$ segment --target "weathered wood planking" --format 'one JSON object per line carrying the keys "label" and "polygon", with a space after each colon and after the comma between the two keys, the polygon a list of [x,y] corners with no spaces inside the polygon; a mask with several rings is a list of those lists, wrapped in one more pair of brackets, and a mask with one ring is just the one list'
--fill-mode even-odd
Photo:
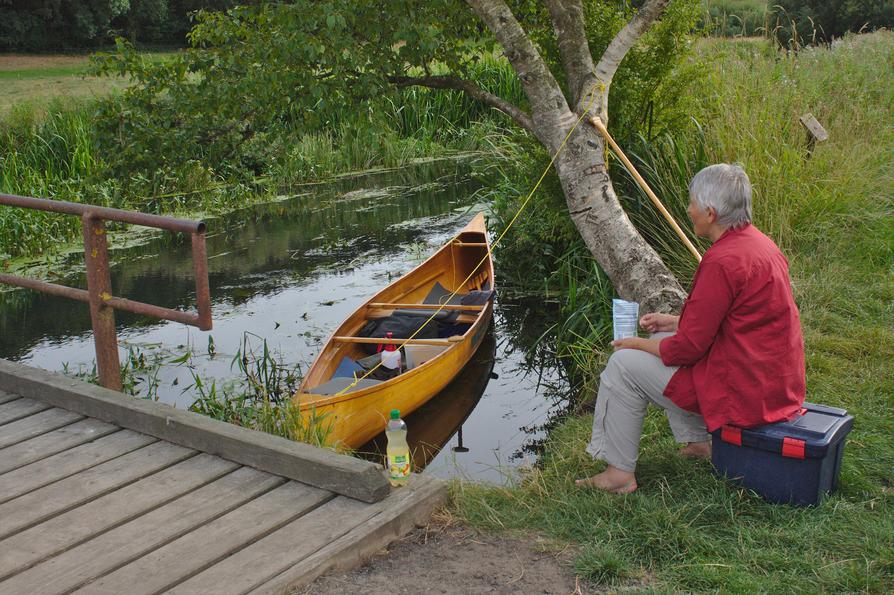
{"label": "weathered wood planking", "polygon": [[295,482],[289,482],[247,503],[235,510],[219,518],[82,588],[76,593],[91,594],[128,593],[132,595],[156,593],[176,585],[183,580],[220,561],[282,526],[333,498],[335,494]]}
{"label": "weathered wood planking", "polygon": [[21,398],[19,395],[0,390],[0,404],[4,403]]}
{"label": "weathered wood planking", "polygon": [[0,425],[7,424],[50,408],[50,405],[43,402],[30,399],[21,398],[0,404]]}
{"label": "weathered wood planking", "polygon": [[[422,477],[414,477],[410,485],[395,491],[387,500],[372,504],[365,504],[349,498],[339,497],[297,519],[273,533],[168,591],[179,595],[213,593],[225,584],[227,592],[242,593],[257,589],[266,592],[285,590],[287,586],[305,584],[335,564],[327,559],[313,559],[295,575],[291,569],[335,541],[343,548],[350,549],[352,543],[365,536],[353,533],[354,529],[368,523],[377,524],[372,520],[386,511],[394,511],[398,514],[412,513],[415,504],[428,516],[432,508],[446,496],[446,488],[442,482]],[[374,540],[374,551],[392,539]],[[410,526],[420,518],[411,515],[407,517]],[[387,531],[393,531],[393,527],[387,527]]]}
{"label": "weathered wood planking", "polygon": [[93,441],[103,436],[116,432],[121,431],[119,427],[94,419],[89,418],[0,450],[0,473],[4,473],[34,462],[54,455],[79,445]]}
{"label": "weathered wood planking", "polygon": [[[425,525],[434,509],[446,501],[447,491],[444,482],[427,477],[415,476],[410,485],[394,493],[388,506],[384,506],[373,516],[355,525],[350,531],[297,562],[275,577],[253,590],[252,594],[288,592],[309,583],[327,571],[334,569],[349,569],[361,563],[382,549],[382,544],[386,544],[402,536],[416,526]],[[293,533],[292,538],[295,543],[299,541]]]}
{"label": "weathered wood planking", "polygon": [[[356,563],[425,519],[447,493],[442,481],[415,476],[408,487],[392,491],[372,504],[234,462],[144,433],[90,417],[92,387],[87,387],[76,412],[36,405],[46,395],[30,377],[26,384],[33,392],[21,398],[4,399],[8,421],[0,427],[0,593],[94,593],[207,592],[284,591],[306,583],[326,570]],[[145,409],[139,406],[138,423],[175,432],[188,425],[186,442],[199,442],[215,453],[220,442],[226,452],[237,452],[240,441],[250,453],[242,457],[298,475],[306,469],[314,483],[334,483],[342,490],[371,500],[379,497],[384,476],[378,466],[303,445],[296,450],[280,439],[271,442],[251,431],[233,433],[214,424],[194,423],[195,414],[163,408]],[[114,411],[134,400],[115,394],[115,402],[98,406]],[[322,476],[327,461],[335,461],[335,480]],[[0,386],[9,370],[0,359]],[[65,392],[48,390],[61,400]]]}
{"label": "weathered wood planking", "polygon": [[0,449],[65,426],[80,420],[83,416],[63,409],[51,408],[18,420],[5,425],[0,434]]}
{"label": "weathered wood planking", "polygon": [[0,541],[0,581],[16,572],[20,572],[49,557],[86,541],[91,538],[174,500],[235,470],[239,465],[212,455],[202,453],[66,512]]}
{"label": "weathered wood planking", "polygon": [[43,370],[0,359],[0,388],[90,417],[103,420],[190,448],[213,454],[317,487],[369,502],[380,500],[389,494],[390,487],[379,466],[370,462],[337,454],[332,451],[247,429],[155,402],[124,397],[119,393]]}
{"label": "weathered wood planking", "polygon": [[0,592],[19,593],[41,593],[45,595],[69,592],[92,580],[131,562],[284,483],[284,479],[245,466],[218,480],[82,544],[44,561],[0,583]]}
{"label": "weathered wood planking", "polygon": [[[381,507],[375,515],[355,525],[349,532],[334,540],[287,568],[280,574],[253,590],[253,594],[289,592],[309,583],[327,571],[335,569],[351,569],[381,550],[383,546],[404,535],[415,527],[425,525],[436,507],[444,503],[447,497],[446,485],[442,481],[424,476],[414,476],[410,484],[392,494],[387,505]],[[294,532],[291,536],[294,549],[302,540]],[[301,526],[296,526],[295,530],[302,530]]]}
{"label": "weathered wood planking", "polygon": [[[123,430],[103,437],[93,442],[88,443],[37,461],[0,475],[0,502],[6,501],[98,465],[156,441],[153,437],[127,430]],[[0,450],[0,458],[5,451]]]}
{"label": "weathered wood planking", "polygon": [[[105,494],[110,491],[144,477],[193,455],[194,451],[162,441],[156,441],[143,448],[117,458],[78,474],[30,492],[0,505],[0,518],[7,519],[0,534],[5,536],[20,529],[25,528]],[[146,440],[153,440],[149,436],[136,434]]]}

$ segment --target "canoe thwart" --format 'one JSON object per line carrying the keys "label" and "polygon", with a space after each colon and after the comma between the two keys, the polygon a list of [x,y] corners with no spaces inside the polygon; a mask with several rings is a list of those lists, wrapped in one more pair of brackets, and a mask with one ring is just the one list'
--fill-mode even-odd
{"label": "canoe thwart", "polygon": [[367,305],[370,308],[405,309],[424,310],[449,310],[472,311],[481,311],[485,309],[486,305],[458,305],[446,304],[442,305],[434,304],[393,303],[371,303]]}
{"label": "canoe thwart", "polygon": [[442,346],[448,346],[452,344],[463,340],[462,336],[458,335],[447,339],[402,339],[394,338],[390,339],[370,337],[361,337],[339,336],[333,337],[333,341],[341,343],[376,344],[376,345],[389,342],[393,344],[425,345]]}

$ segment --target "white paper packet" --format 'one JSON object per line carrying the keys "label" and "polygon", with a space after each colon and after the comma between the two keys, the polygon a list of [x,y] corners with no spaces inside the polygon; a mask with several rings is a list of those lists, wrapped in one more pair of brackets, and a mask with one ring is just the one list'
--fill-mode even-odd
{"label": "white paper packet", "polygon": [[625,301],[620,299],[613,299],[613,340],[630,337],[637,337],[638,309],[639,311],[638,303]]}

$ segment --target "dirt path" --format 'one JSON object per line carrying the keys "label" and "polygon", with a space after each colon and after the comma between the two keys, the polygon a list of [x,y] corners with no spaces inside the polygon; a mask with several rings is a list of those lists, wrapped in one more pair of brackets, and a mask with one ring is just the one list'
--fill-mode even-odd
{"label": "dirt path", "polygon": [[524,539],[483,535],[464,527],[445,522],[437,516],[435,524],[419,529],[393,544],[364,565],[346,573],[340,572],[329,573],[295,593],[311,595],[349,594],[470,593],[552,593],[558,594],[587,593],[593,590],[577,579],[571,566],[572,554],[566,549],[558,549],[551,544],[535,537]]}

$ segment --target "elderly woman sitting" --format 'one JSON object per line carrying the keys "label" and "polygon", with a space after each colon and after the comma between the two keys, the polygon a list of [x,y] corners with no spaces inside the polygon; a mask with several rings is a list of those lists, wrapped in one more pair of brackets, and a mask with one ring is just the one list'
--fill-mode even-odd
{"label": "elderly woman sitting", "polygon": [[696,234],[714,242],[702,259],[680,316],[655,313],[643,315],[639,324],[653,335],[649,338],[628,338],[613,342],[615,351],[601,376],[591,440],[586,451],[608,464],[604,472],[576,483],[616,493],[629,493],[636,489],[635,469],[644,417],[649,403],[664,408],[676,441],[686,444],[680,455],[705,458],[710,457],[710,432],[726,424],[749,427],[790,419],[799,411],[805,395],[804,351],[798,311],[793,299],[787,261],[774,242],[751,224],[751,186],[745,171],[737,165],[719,164],[703,168],[691,181],[688,211]]}

